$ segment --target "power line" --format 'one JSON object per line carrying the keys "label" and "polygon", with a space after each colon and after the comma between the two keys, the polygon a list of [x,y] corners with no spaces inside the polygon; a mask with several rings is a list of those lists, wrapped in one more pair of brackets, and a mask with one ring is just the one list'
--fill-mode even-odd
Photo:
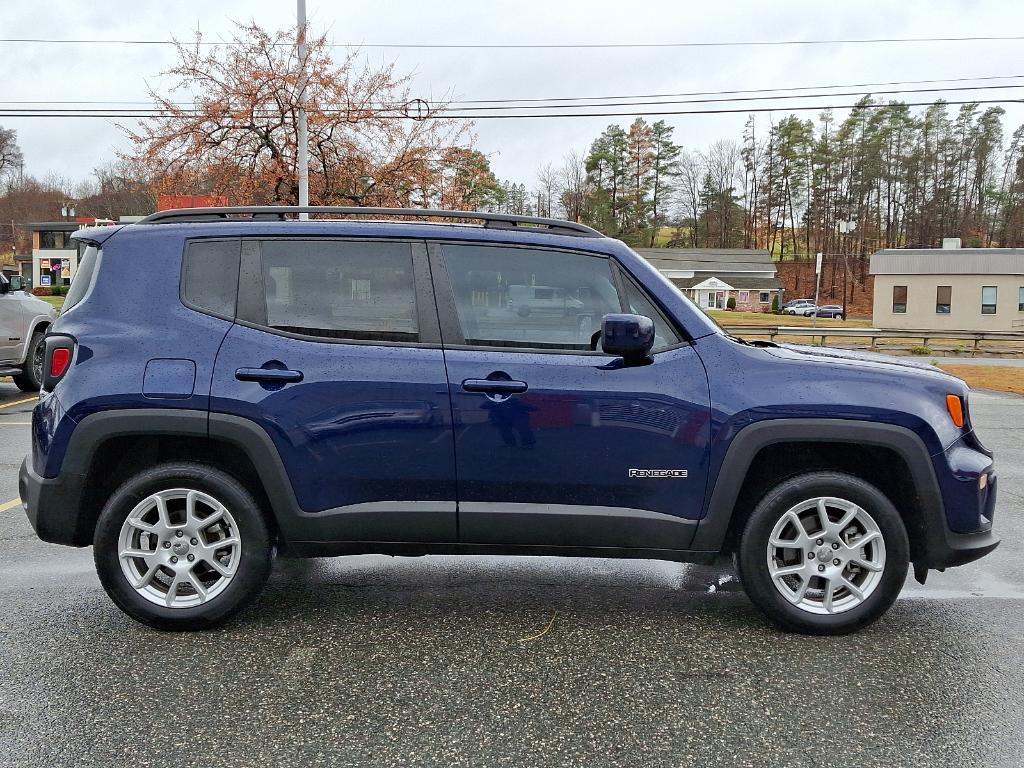
{"label": "power line", "polygon": [[[752,101],[779,101],[795,99],[811,99],[867,95],[880,96],[913,93],[925,93],[1015,89],[1024,88],[1024,83],[980,86],[954,86],[934,88],[882,90],[865,94],[861,91],[794,94],[658,101],[628,101],[573,104],[532,104],[525,106],[509,103],[495,106],[459,107],[452,109],[452,105],[466,102],[436,102],[429,105],[448,109],[462,114],[480,111],[502,111],[532,109],[579,109],[593,107],[605,108],[639,106],[663,106],[710,103],[730,103]],[[117,114],[122,116],[164,114],[159,104],[152,102],[68,102],[39,101],[35,102],[0,102],[0,104],[61,104],[61,107],[38,107],[24,108],[23,112],[40,113],[92,113]],[[341,107],[318,108],[318,112],[326,114],[344,114],[351,111],[397,112],[406,115],[408,104],[379,104],[360,107],[352,111]],[[84,104],[113,104],[117,103],[130,104],[137,103],[150,105],[145,108],[133,108],[129,107],[104,109],[97,107],[70,107],[65,105]],[[196,102],[182,102],[171,105],[185,113],[200,115],[205,111],[192,105]],[[255,115],[260,116],[277,113],[271,110],[255,109]],[[11,106],[6,111],[17,111],[17,106]],[[230,111],[230,105],[224,109]]]}
{"label": "power line", "polygon": [[[656,43],[327,43],[330,48],[413,49],[632,49],[789,46],[814,45],[863,44],[988,42],[1021,41],[1024,36],[1011,35],[1001,36],[982,36],[854,38],[765,40],[725,41],[691,41]],[[181,43],[174,40],[109,38],[104,39],[42,38],[0,38],[0,43],[19,44],[105,44],[128,45],[171,45],[232,46],[240,44],[233,42],[193,41]],[[271,45],[292,47],[293,43],[279,42]]]}
{"label": "power line", "polygon": [[[449,108],[459,105],[486,104],[534,104],[552,102],[597,101],[636,99],[648,99],[695,96],[717,96],[764,93],[786,93],[800,91],[845,88],[872,88],[882,86],[914,85],[965,82],[985,82],[997,80],[1024,80],[1024,75],[991,75],[986,76],[833,84],[806,86],[790,86],[770,88],[680,92],[670,93],[595,96],[480,99],[471,100],[427,101],[429,105]],[[0,104],[18,108],[27,105],[50,105],[73,106],[84,105],[103,106],[137,105],[152,108],[159,106],[152,100],[68,100],[47,99],[43,100],[0,100]],[[190,101],[173,102],[176,107],[194,106],[197,102]],[[982,86],[965,86],[961,90],[982,90]],[[938,91],[942,89],[922,89],[918,92]],[[808,97],[818,97],[814,94],[801,94]],[[831,92],[829,95],[846,95]],[[898,92],[913,92],[908,89]]]}
{"label": "power line", "polygon": [[[724,109],[634,111],[620,112],[502,114],[471,115],[449,112],[435,114],[425,119],[452,120],[485,120],[547,118],[580,118],[705,115],[748,113],[787,112],[833,109],[871,109],[888,108],[890,104],[863,104],[794,105],[782,107],[765,106]],[[0,118],[81,118],[140,119],[166,117],[162,112],[111,112],[105,111],[77,112],[0,110]],[[954,106],[969,104],[1024,104],[1024,99],[943,100],[942,104]],[[419,120],[423,118],[401,114],[378,114],[374,117],[381,119]],[[934,106],[935,101],[920,102],[899,102],[898,106],[915,107]],[[342,114],[342,110],[308,110],[313,113]]]}

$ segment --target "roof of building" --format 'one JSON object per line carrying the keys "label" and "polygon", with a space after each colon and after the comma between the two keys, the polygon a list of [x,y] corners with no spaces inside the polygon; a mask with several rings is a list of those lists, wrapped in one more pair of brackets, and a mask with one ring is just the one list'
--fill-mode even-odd
{"label": "roof of building", "polygon": [[714,272],[729,273],[754,272],[775,272],[775,265],[768,250],[760,249],[704,249],[682,248],[640,248],[635,251],[660,270],[688,270],[696,272]]}
{"label": "roof of building", "polygon": [[[783,287],[779,279],[772,277],[753,277],[733,276],[723,273],[715,276],[734,289],[743,290],[776,290]],[[707,281],[709,277],[706,273],[688,278],[671,278],[671,282],[679,288],[688,289]]]}
{"label": "roof of building", "polygon": [[66,221],[40,222],[34,222],[23,225],[19,225],[31,230],[38,231],[44,230],[59,231],[66,231],[71,232],[76,231],[84,226],[82,222]]}
{"label": "roof of building", "polygon": [[1024,275],[1024,248],[954,248],[950,249],[883,249],[872,255],[870,261],[870,275],[894,275],[979,274]]}

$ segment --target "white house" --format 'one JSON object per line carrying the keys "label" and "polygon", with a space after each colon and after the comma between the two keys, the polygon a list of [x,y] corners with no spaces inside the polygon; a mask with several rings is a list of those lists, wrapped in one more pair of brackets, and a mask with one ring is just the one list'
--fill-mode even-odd
{"label": "white house", "polygon": [[761,249],[704,249],[657,248],[653,249],[637,249],[638,253],[653,265],[703,309],[726,309],[730,298],[736,298],[736,310],[761,311],[770,309],[773,297],[781,293],[782,283],[776,276],[775,265],[768,251]]}

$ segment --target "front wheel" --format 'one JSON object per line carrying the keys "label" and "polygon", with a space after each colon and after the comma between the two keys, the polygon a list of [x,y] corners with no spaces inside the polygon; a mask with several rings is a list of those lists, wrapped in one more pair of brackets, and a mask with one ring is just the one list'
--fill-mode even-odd
{"label": "front wheel", "polygon": [[226,620],[256,597],[270,574],[272,547],[265,519],[251,494],[232,477],[216,469],[192,463],[171,463],[156,466],[129,479],[112,495],[100,515],[94,535],[94,558],[100,581],[113,601],[132,618],[155,628],[173,630],[210,628]]}
{"label": "front wheel", "polygon": [[737,564],[742,583],[755,605],[774,623],[787,630],[811,634],[838,635],[855,631],[878,619],[895,602],[905,580],[909,562],[909,545],[901,517],[888,498],[873,486],[853,476],[834,472],[813,472],[789,479],[772,488],[751,514],[741,538],[737,555]]}

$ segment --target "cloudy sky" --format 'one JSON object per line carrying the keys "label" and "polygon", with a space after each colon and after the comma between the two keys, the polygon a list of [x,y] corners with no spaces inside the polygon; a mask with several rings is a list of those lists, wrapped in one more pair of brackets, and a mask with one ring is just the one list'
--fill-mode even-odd
{"label": "cloudy sky", "polygon": [[[413,43],[481,44],[649,43],[856,38],[998,36],[1024,30],[1024,2],[1001,1],[789,2],[750,0],[643,2],[571,1],[461,2],[306,0],[313,31],[326,31],[332,42],[361,45]],[[414,93],[430,99],[449,92],[457,99],[535,98],[745,90],[876,82],[1024,75],[1023,40],[929,43],[593,49],[439,49],[363,48],[369,63],[396,60],[399,70],[414,73]],[[0,5],[0,37],[187,39],[198,27],[209,42],[227,36],[232,20],[253,20],[270,29],[294,24],[294,3],[289,0],[107,0],[99,5],[72,0],[4,0]],[[145,100],[147,83],[160,87],[159,73],[174,61],[170,46],[4,43],[0,59],[0,101]],[[29,174],[83,178],[126,144],[120,129],[110,119],[0,118],[0,124],[17,130]],[[489,155],[498,176],[531,182],[544,163],[558,164],[568,150],[584,151],[611,118],[479,121],[477,146]],[[740,139],[745,114],[666,117],[676,129],[676,139],[688,147],[701,149],[720,137]],[[943,95],[947,98],[1024,98],[1024,87]],[[1005,104],[1007,134],[1024,121],[1024,104]],[[929,101],[940,94],[922,93],[902,96],[907,101]],[[836,96],[833,104],[853,103],[855,96]],[[988,81],[986,85],[1024,83],[1020,80]],[[828,99],[789,102],[817,105]],[[767,126],[770,114],[759,115],[759,124]],[[716,104],[715,108],[744,107],[740,104]]]}

